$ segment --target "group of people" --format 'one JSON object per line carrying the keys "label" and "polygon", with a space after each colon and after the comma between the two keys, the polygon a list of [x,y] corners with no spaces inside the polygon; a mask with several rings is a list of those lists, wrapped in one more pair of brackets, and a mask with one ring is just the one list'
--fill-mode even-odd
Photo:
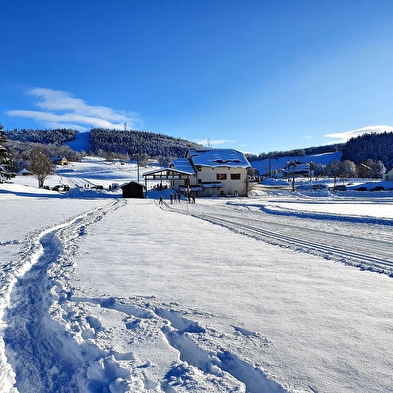
{"label": "group of people", "polygon": [[[170,203],[176,203],[176,202],[180,203],[181,199],[181,195],[180,193],[176,193],[174,194],[170,194]],[[195,195],[190,193],[187,193],[188,203],[195,203]],[[163,203],[163,196],[161,195],[159,199],[159,205],[162,205]]]}
{"label": "group of people", "polygon": [[170,203],[177,202],[177,200],[180,204],[181,197],[180,193],[176,194],[170,194]]}

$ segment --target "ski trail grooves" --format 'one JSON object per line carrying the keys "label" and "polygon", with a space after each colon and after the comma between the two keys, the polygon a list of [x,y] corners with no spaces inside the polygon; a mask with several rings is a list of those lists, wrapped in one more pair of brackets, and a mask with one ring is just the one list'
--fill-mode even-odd
{"label": "ski trail grooves", "polygon": [[[102,218],[107,212],[121,206],[121,202],[117,201],[105,207],[96,209],[78,216],[62,224],[46,229],[40,233],[33,234],[27,242],[25,250],[20,257],[13,274],[20,277],[18,281],[10,279],[6,288],[9,293],[2,305],[8,306],[3,313],[5,355],[14,372],[14,385],[12,391],[9,386],[0,388],[2,392],[11,391],[25,393],[34,392],[79,392],[88,391],[86,372],[82,350],[61,325],[51,319],[49,310],[54,299],[60,303],[62,298],[56,298],[56,277],[51,277],[50,267],[54,264],[67,265],[67,259],[76,253],[75,239],[84,235],[86,227],[93,224]],[[63,299],[71,295],[63,294]]]}

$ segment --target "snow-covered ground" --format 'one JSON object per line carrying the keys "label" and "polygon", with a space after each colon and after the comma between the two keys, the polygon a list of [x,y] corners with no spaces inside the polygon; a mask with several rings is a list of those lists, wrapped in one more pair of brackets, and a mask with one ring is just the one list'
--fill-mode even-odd
{"label": "snow-covered ground", "polygon": [[37,188],[37,179],[21,176],[6,184],[0,184],[0,211],[3,224],[0,230],[0,317],[0,392],[247,392],[251,393],[292,392],[393,392],[393,311],[391,306],[393,265],[392,229],[393,219],[393,195],[391,191],[369,192],[292,191],[257,185],[248,198],[198,198],[195,204],[169,203],[169,190],[163,191],[165,205],[158,205],[158,192],[149,192],[149,199],[121,199],[121,192],[92,190],[92,186],[118,184],[137,179],[138,169],[131,165],[110,164],[98,159],[87,159],[48,178],[47,185],[66,184],[80,187],[63,194]]}

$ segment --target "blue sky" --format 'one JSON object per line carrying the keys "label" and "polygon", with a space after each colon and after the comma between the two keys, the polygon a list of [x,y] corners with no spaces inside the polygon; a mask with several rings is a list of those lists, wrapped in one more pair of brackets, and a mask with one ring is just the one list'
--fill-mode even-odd
{"label": "blue sky", "polygon": [[286,0],[107,0],[0,0],[1,27],[0,98],[0,121],[6,129],[71,127],[83,131],[98,126],[113,128],[144,130],[187,139],[216,147],[229,147],[256,154],[263,152],[294,149],[340,142],[363,132],[384,130],[393,131],[393,44],[393,0],[352,1]]}

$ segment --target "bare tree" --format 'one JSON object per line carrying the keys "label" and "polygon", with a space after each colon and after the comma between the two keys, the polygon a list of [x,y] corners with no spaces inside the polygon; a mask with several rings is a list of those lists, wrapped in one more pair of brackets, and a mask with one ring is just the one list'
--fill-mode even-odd
{"label": "bare tree", "polygon": [[39,189],[44,186],[44,182],[47,177],[53,173],[53,164],[50,158],[44,151],[42,148],[36,148],[30,153],[29,162],[29,171],[37,177]]}
{"label": "bare tree", "polygon": [[340,171],[340,162],[336,160],[334,160],[328,165],[327,170],[328,176],[333,177],[334,179],[334,188],[336,188],[337,177],[339,177]]}

